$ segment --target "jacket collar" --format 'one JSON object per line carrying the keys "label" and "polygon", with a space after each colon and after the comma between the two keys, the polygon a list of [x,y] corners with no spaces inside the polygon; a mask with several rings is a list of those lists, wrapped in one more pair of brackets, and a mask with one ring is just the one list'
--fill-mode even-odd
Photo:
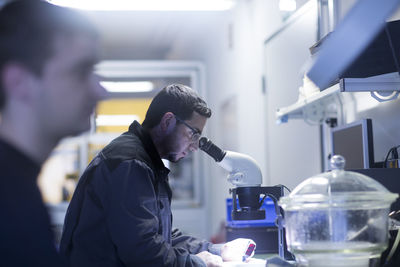
{"label": "jacket collar", "polygon": [[128,131],[136,135],[141,141],[142,142],[145,149],[149,155],[153,163],[159,174],[161,174],[161,177],[165,177],[166,180],[168,180],[168,175],[170,171],[168,168],[166,168],[160,156],[159,155],[157,150],[148,131],[140,125],[140,123],[136,121],[134,121],[130,126]]}

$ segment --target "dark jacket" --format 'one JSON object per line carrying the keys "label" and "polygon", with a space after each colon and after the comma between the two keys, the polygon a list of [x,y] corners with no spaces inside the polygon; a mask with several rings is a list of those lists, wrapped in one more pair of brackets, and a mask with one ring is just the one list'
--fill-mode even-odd
{"label": "dark jacket", "polygon": [[0,266],[15,267],[53,267],[64,266],[57,252],[48,214],[43,202],[37,183],[37,177],[41,167],[29,157],[12,145],[0,139],[0,218]]}
{"label": "dark jacket", "polygon": [[82,176],[77,187],[67,212],[60,249],[62,253],[68,258],[70,265],[74,267],[105,266],[204,266],[203,262],[196,256],[192,255],[204,250],[211,250],[210,242],[201,241],[180,234],[176,231],[171,232],[172,218],[170,206],[171,198],[171,190],[168,183],[168,175],[169,171],[164,165],[148,133],[135,121],[125,133],[115,139],[100,152],[91,162]]}

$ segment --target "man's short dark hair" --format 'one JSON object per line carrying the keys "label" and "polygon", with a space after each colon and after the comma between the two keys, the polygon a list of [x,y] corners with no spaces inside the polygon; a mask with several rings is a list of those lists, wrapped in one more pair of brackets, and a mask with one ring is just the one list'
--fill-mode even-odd
{"label": "man's short dark hair", "polygon": [[[75,34],[80,33],[97,38],[97,32],[92,24],[81,14],[70,9],[56,6],[44,1],[34,0],[19,0],[9,2],[0,11],[0,72],[2,72],[4,67],[7,63],[14,62],[21,64],[40,77],[43,68],[47,60],[53,55],[54,45],[54,39],[58,36],[72,36]],[[0,81],[0,108],[3,107],[5,100],[3,81]]]}
{"label": "man's short dark hair", "polygon": [[179,84],[172,84],[165,87],[156,95],[152,101],[146,114],[145,120],[142,124],[143,127],[150,129],[159,124],[164,114],[168,112],[172,112],[180,118],[184,120],[189,120],[192,116],[194,111],[207,118],[211,117],[211,109],[207,107],[206,103],[194,90],[187,86]]}

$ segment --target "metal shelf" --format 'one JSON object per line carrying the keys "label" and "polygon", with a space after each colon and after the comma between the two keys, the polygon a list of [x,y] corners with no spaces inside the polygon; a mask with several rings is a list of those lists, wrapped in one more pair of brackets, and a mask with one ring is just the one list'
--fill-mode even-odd
{"label": "metal shelf", "polygon": [[340,90],[343,92],[369,92],[373,91],[386,92],[400,91],[400,77],[399,73],[395,72],[381,75],[364,78],[344,78],[340,80]]}
{"label": "metal shelf", "polygon": [[297,119],[301,118],[306,119],[306,115],[316,118],[320,117],[321,113],[326,113],[325,107],[327,102],[332,102],[332,98],[336,94],[340,92],[340,87],[338,83],[327,89],[309,96],[308,98],[301,99],[294,104],[283,108],[279,108],[276,112],[277,123],[286,123],[290,119]]}
{"label": "metal shelf", "polygon": [[395,99],[399,95],[400,87],[400,77],[399,73],[390,73],[386,74],[363,78],[342,78],[339,83],[332,86],[320,92],[313,94],[306,98],[301,99],[294,104],[286,107],[279,108],[276,112],[277,124],[286,123],[290,119],[302,119],[313,124],[321,123],[324,118],[337,116],[337,107],[331,105],[333,103],[337,103],[339,92],[370,92],[372,97],[381,102]]}

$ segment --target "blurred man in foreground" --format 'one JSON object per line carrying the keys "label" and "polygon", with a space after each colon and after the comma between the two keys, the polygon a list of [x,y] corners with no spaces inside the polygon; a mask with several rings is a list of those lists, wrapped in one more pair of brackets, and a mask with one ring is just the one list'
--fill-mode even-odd
{"label": "blurred man in foreground", "polygon": [[105,92],[92,72],[94,64],[98,61],[97,33],[90,23],[82,16],[74,11],[59,7],[40,1],[14,1],[1,8],[0,15],[0,99],[1,112],[0,135],[0,262],[0,266],[63,266],[63,262],[56,249],[50,227],[49,218],[36,183],[37,176],[43,163],[60,140],[64,137],[78,134],[89,129],[90,125],[89,117],[97,101],[104,96]]}

